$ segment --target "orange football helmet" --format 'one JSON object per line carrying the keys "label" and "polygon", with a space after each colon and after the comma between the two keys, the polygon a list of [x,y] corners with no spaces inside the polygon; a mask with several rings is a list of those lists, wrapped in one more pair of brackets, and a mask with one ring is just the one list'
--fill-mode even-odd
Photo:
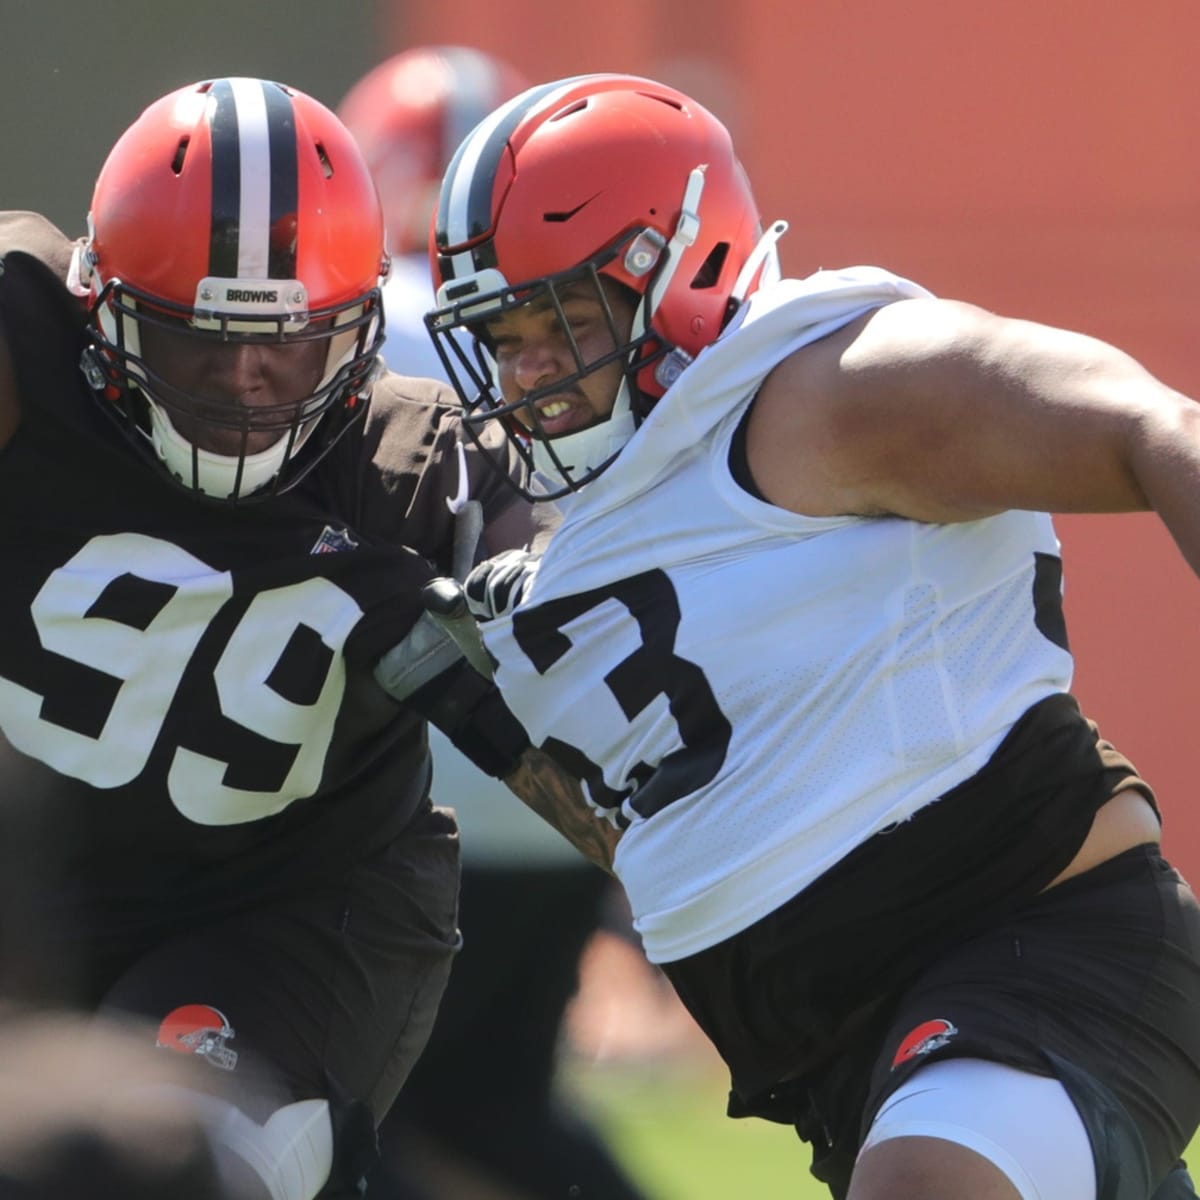
{"label": "orange football helmet", "polygon": [[[242,501],[276,494],[295,484],[364,412],[382,338],[379,284],[386,271],[381,212],[372,178],[352,137],[328,108],[293,88],[258,79],[222,78],[186,86],[152,103],[116,143],[97,178],[89,218],[89,236],[77,260],[78,287],[90,295],[93,345],[85,357],[85,374],[137,445],[187,489],[212,499]],[[301,401],[255,408],[190,394],[170,385],[144,360],[140,332],[149,323],[189,338],[234,342],[292,343],[319,339],[328,344],[320,384]],[[241,437],[241,453],[213,453],[180,431],[209,428]],[[249,441],[263,442],[268,431],[276,435],[266,450],[248,451]]]}
{"label": "orange football helmet", "polygon": [[[467,427],[475,431],[484,421],[501,418],[529,466],[550,481],[548,492],[530,489],[535,498],[560,496],[581,486],[610,464],[651,407],[698,352],[717,337],[744,297],[756,288],[767,270],[779,269],[773,246],[783,226],[763,237],[756,202],[725,125],[693,99],[661,83],[626,75],[598,73],[532,87],[494,112],[466,138],[444,175],[430,252],[440,306],[426,321],[468,412]],[[473,351],[464,351],[458,330],[480,333],[484,320],[540,297],[559,307],[558,295],[566,284],[590,280],[598,287],[601,278],[618,283],[636,306],[632,332],[622,347],[626,378],[609,416],[588,427],[550,439],[542,430],[534,404],[549,392],[560,390],[602,364],[582,362],[576,348],[576,375],[508,402],[498,392],[486,339],[477,336]],[[524,427],[513,419],[521,409]]]}

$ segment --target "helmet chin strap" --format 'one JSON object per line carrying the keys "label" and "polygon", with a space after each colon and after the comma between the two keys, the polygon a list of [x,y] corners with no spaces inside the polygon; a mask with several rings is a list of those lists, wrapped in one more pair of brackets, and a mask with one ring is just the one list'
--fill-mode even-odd
{"label": "helmet chin strap", "polygon": [[535,439],[532,444],[532,456],[535,468],[551,479],[573,487],[584,480],[614,457],[632,437],[638,425],[632,410],[629,381],[622,381],[610,415],[605,419],[584,429],[551,440]]}
{"label": "helmet chin strap", "polygon": [[[289,437],[288,432],[265,450],[240,457],[223,455],[195,447],[174,428],[166,411],[147,397],[151,423],[151,442],[159,459],[176,478],[186,486],[193,486],[193,475],[196,488],[205,495],[219,499],[228,499],[234,496],[247,496],[269,484],[282,468],[287,456]],[[297,452],[313,427],[311,422],[308,428],[299,432],[294,443],[293,453]]]}
{"label": "helmet chin strap", "polygon": [[679,217],[672,237],[665,249],[665,260],[657,275],[653,277],[646,288],[635,316],[634,327],[638,334],[645,332],[650,326],[661,296],[665,295],[682,258],[684,251],[694,244],[699,235],[701,225],[699,213],[699,206],[705,183],[705,165],[700,165],[691,170],[686,184]]}
{"label": "helmet chin strap", "polygon": [[[547,441],[535,440],[532,449],[533,462],[538,471],[569,486],[575,486],[612,459],[629,442],[640,423],[633,411],[630,382],[626,377],[620,385],[608,417],[596,425]],[[650,327],[661,296],[665,293],[686,249],[695,243],[700,231],[699,206],[705,183],[705,165],[699,165],[689,172],[678,221],[671,239],[665,248],[662,266],[645,290],[634,313],[630,339],[638,342]]]}
{"label": "helmet chin strap", "polygon": [[781,276],[781,268],[776,244],[789,227],[786,220],[776,220],[762,235],[743,265],[734,284],[731,294],[731,300],[739,304],[751,291],[778,281]]}

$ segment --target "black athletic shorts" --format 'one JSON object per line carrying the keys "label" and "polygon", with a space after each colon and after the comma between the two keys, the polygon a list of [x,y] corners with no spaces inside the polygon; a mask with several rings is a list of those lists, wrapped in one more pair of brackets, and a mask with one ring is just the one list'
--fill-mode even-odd
{"label": "black athletic shorts", "polygon": [[844,1196],[855,1155],[881,1103],[925,1062],[956,1056],[990,1059],[1061,1079],[1085,1123],[1096,1159],[1098,1200],[1147,1200],[1173,1168],[1200,1121],[1200,910],[1188,886],[1153,847],[1139,847],[1041,894],[1002,924],[945,954],[911,983],[895,1005],[864,1026],[852,1048],[820,1075],[776,1088],[774,1119],[789,1120],[813,1147],[813,1171],[837,1197]]}
{"label": "black athletic shorts", "polygon": [[925,1061],[952,1056],[977,1056],[1060,1078],[1081,1113],[1093,1146],[1100,1199],[1150,1196],[1178,1159],[1200,1121],[1200,911],[1188,886],[1154,848],[1138,848],[1045,892],[1003,924],[946,955],[907,989],[873,1058],[869,1091],[856,1132],[860,1141],[882,1101]]}
{"label": "black athletic shorts", "polygon": [[1113,1179],[1161,1181],[1200,1122],[1200,913],[1188,887],[1152,847],[1139,848],[1045,891],[1082,844],[1097,809],[1117,792],[1133,788],[1153,799],[1130,765],[1084,720],[1069,695],[1040,702],[1021,719],[982,771],[893,830],[870,839],[803,892],[749,928],[689,958],[662,965],[678,994],[731,1068],[730,1116],[758,1116],[792,1125],[814,1148],[814,1172],[840,1196],[871,1119],[883,1099],[922,1063],[941,1056],[976,1055],[1060,1077],[1092,1133],[1102,1197],[1142,1198],[1137,1188],[1112,1192]]}
{"label": "black athletic shorts", "polygon": [[328,1097],[333,1107],[338,1159],[353,1180],[368,1165],[374,1149],[374,1127],[390,1106],[428,1038],[457,947],[458,837],[452,813],[429,807],[385,847],[321,883],[274,902],[176,934],[138,957],[108,990],[102,1010],[148,1018],[164,1045],[180,1041],[213,1069],[214,1084],[234,1090],[247,1112],[261,1123],[277,1106],[301,1099]]}

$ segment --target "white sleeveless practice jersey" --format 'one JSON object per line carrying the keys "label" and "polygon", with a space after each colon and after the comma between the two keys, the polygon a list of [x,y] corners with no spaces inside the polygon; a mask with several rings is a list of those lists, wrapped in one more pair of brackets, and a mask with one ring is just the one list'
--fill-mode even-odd
{"label": "white sleeveless practice jersey", "polygon": [[732,327],[683,372],[611,467],[571,500],[529,593],[516,613],[483,626],[503,693],[533,739],[584,779],[590,802],[625,829],[614,860],[650,960],[662,963],[693,954],[740,931],[787,901],[872,835],[911,815],[981,768],[1022,712],[1046,695],[1069,688],[1072,666],[1061,629],[1059,546],[1048,515],[1014,511],[970,523],[937,526],[898,518],[808,518],[763,503],[740,488],[728,468],[732,437],[763,377],[787,354],[879,305],[928,292],[873,267],[783,281],[755,295]]}

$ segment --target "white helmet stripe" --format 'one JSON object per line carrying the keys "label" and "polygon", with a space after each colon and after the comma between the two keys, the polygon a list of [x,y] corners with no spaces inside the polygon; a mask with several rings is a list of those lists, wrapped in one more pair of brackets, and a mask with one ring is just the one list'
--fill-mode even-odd
{"label": "white helmet stripe", "polygon": [[510,136],[529,112],[577,83],[579,77],[534,87],[516,96],[486,117],[460,145],[446,171],[440,196],[436,227],[437,245],[444,247],[458,246],[486,232],[492,223],[491,202],[494,179]]}
{"label": "white helmet stripe", "polygon": [[262,163],[270,161],[265,99],[261,81],[234,77],[230,80],[237,114],[239,136],[240,182],[237,270],[237,278],[266,278],[268,270],[268,241],[270,218],[270,175],[262,171]]}
{"label": "white helmet stripe", "polygon": [[[506,120],[512,110],[519,106],[524,112],[525,93],[511,100],[484,119],[460,146],[448,169],[443,187],[438,217],[439,229],[445,229],[447,245],[460,244],[472,236],[470,232],[472,210],[478,208],[478,203],[472,205],[472,195],[480,190],[475,185],[481,176],[489,185],[486,212],[490,215],[490,184],[504,146],[515,123]],[[485,216],[483,227],[476,232],[482,232],[489,223]],[[480,162],[487,164],[481,171]]]}
{"label": "white helmet stripe", "polygon": [[295,274],[294,240],[288,237],[272,239],[272,229],[287,228],[279,222],[297,210],[298,194],[296,133],[290,98],[280,86],[256,79],[232,78],[214,81],[209,121],[212,144],[212,219],[209,274],[217,278],[293,278]]}

